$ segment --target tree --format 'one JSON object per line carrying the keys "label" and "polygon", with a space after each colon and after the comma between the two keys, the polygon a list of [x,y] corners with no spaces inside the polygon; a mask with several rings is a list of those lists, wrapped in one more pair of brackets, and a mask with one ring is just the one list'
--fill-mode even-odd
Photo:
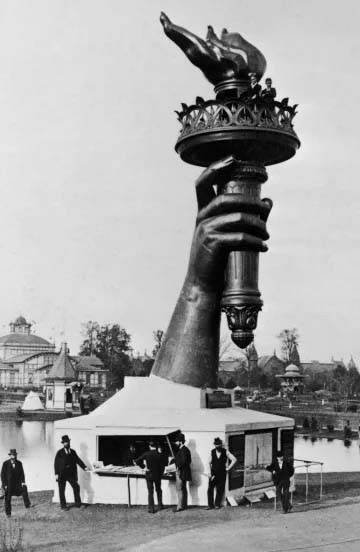
{"label": "tree", "polygon": [[154,331],[153,333],[153,337],[155,341],[154,349],[153,349],[152,353],[152,357],[155,358],[157,354],[161,347],[162,341],[164,335],[164,331],[157,329],[159,330]]}
{"label": "tree", "polygon": [[290,364],[292,355],[294,351],[298,347],[299,343],[299,336],[298,331],[295,327],[291,329],[285,329],[276,337],[280,340],[281,344],[282,358],[286,364]]}
{"label": "tree", "polygon": [[253,342],[251,342],[242,352],[246,360],[244,364],[244,367],[247,372],[247,387],[250,388],[251,384],[255,385],[259,385],[260,371],[256,369],[258,356]]}
{"label": "tree", "polygon": [[125,375],[129,375],[131,368],[131,363],[128,353],[130,349],[130,344],[131,336],[118,324],[108,325],[101,326],[97,335],[96,346],[97,355],[103,362],[105,368],[109,370],[110,374],[110,386],[123,387],[123,379]]}
{"label": "tree", "polygon": [[103,361],[104,369],[109,370],[110,376],[110,387],[122,387],[124,376],[130,374],[131,370],[131,362],[128,354],[131,349],[130,344],[131,336],[118,324],[108,324],[101,326],[95,322],[90,322],[85,325],[85,334],[86,338],[80,347],[80,354],[94,354]]}
{"label": "tree", "polygon": [[96,339],[100,328],[99,324],[97,322],[89,321],[86,323],[82,324],[82,328],[81,335],[85,338],[83,342],[80,347],[80,355],[87,356],[91,356],[94,352]]}

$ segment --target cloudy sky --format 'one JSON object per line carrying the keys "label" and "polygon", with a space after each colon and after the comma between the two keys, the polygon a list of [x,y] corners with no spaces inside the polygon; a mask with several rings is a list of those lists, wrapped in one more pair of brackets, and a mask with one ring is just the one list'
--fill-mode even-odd
{"label": "cloudy sky", "polygon": [[7,334],[7,324],[20,314],[36,322],[36,333],[48,339],[67,340],[73,353],[79,349],[81,323],[91,319],[103,323],[119,322],[131,333],[134,350],[152,350],[152,331],[167,326],[184,277],[195,214],[194,182],[201,169],[183,164],[173,149],[179,130],[174,111],[182,101],[191,103],[196,95],[213,98],[212,86],[163,33],[158,17],[163,9],[175,22],[205,36],[207,24],[240,32],[263,51],[268,61],[267,75],[272,77],[279,94],[301,105],[294,123],[302,145],[295,159],[269,169],[269,180],[262,191],[275,202],[269,223],[270,251],[261,257],[260,287],[265,304],[256,335],[256,346],[262,355],[280,347],[276,335],[284,328],[297,327],[300,334],[300,353],[303,360],[353,357],[360,362],[360,220],[359,77],[360,39],[358,28],[360,5],[354,0],[339,3],[323,1],[178,0],[105,0],[0,0],[0,250],[1,270],[0,331]]}

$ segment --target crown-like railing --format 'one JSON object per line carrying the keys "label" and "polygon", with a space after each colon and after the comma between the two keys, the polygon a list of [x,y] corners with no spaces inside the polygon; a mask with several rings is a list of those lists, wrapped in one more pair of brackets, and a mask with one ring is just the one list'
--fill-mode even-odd
{"label": "crown-like railing", "polygon": [[292,121],[296,113],[297,105],[291,106],[287,105],[287,99],[282,100],[282,102],[272,101],[272,102],[257,100],[250,102],[246,102],[239,99],[234,99],[222,101],[218,100],[211,100],[205,101],[201,98],[196,98],[196,104],[188,106],[183,103],[181,112],[176,111],[178,118],[182,126],[180,133],[179,140],[184,137],[190,134],[208,130],[214,130],[231,127],[244,128],[264,127],[274,130],[279,130],[296,135],[293,129]]}

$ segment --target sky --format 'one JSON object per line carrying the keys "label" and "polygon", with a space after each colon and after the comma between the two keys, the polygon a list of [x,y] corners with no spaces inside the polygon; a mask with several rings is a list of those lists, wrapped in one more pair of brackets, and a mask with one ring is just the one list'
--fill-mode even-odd
{"label": "sky", "polygon": [[[262,191],[275,202],[269,221],[269,252],[261,255],[259,285],[264,303],[254,341],[260,355],[280,351],[277,336],[283,328],[298,328],[300,359],[329,361],[330,357],[360,360],[360,220],[359,76],[360,40],[358,29],[360,6],[355,0],[341,2],[280,0],[253,2],[249,0],[135,0],[128,2],[117,0],[0,0],[0,256],[1,264],[0,331],[7,334],[9,322],[21,314],[34,323],[35,333],[56,342],[67,341],[73,355],[79,351],[82,322],[119,323],[131,334],[134,351],[152,351],[154,329],[166,329],[184,279],[196,212],[194,182],[202,169],[183,163],[173,149],[180,129],[174,112],[182,102],[191,104],[196,96],[214,98],[212,86],[163,33],[158,17],[163,10],[176,23],[204,37],[208,23],[219,33],[223,27],[239,32],[263,52],[279,98],[287,96],[300,106],[294,124],[302,145],[294,159],[268,169],[269,178]],[[224,335],[229,335],[224,321]]]}

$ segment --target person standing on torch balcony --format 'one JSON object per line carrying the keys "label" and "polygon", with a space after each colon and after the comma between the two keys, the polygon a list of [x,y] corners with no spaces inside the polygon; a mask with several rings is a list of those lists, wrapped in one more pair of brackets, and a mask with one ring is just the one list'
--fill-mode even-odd
{"label": "person standing on torch balcony", "polygon": [[214,508],[214,491],[216,488],[215,509],[221,508],[225,488],[227,472],[229,472],[236,463],[236,457],[223,447],[222,440],[217,436],[214,441],[215,448],[212,449],[209,463],[210,469],[208,491],[208,505],[207,509],[209,510]]}
{"label": "person standing on torch balcony", "polygon": [[187,482],[192,480],[191,473],[191,454],[189,449],[185,445],[185,434],[179,433],[175,441],[176,444],[179,448],[175,456],[176,474],[176,488],[178,500],[177,508],[173,512],[179,512],[187,509]]}
{"label": "person standing on torch balcony", "polygon": [[78,456],[75,450],[70,448],[70,439],[67,435],[63,435],[61,442],[64,446],[56,453],[54,465],[56,479],[58,483],[60,503],[61,509],[68,510],[66,502],[65,493],[66,482],[69,482],[72,488],[74,493],[75,507],[81,508],[80,487],[78,483],[77,466],[78,465],[85,471],[91,471]]}

